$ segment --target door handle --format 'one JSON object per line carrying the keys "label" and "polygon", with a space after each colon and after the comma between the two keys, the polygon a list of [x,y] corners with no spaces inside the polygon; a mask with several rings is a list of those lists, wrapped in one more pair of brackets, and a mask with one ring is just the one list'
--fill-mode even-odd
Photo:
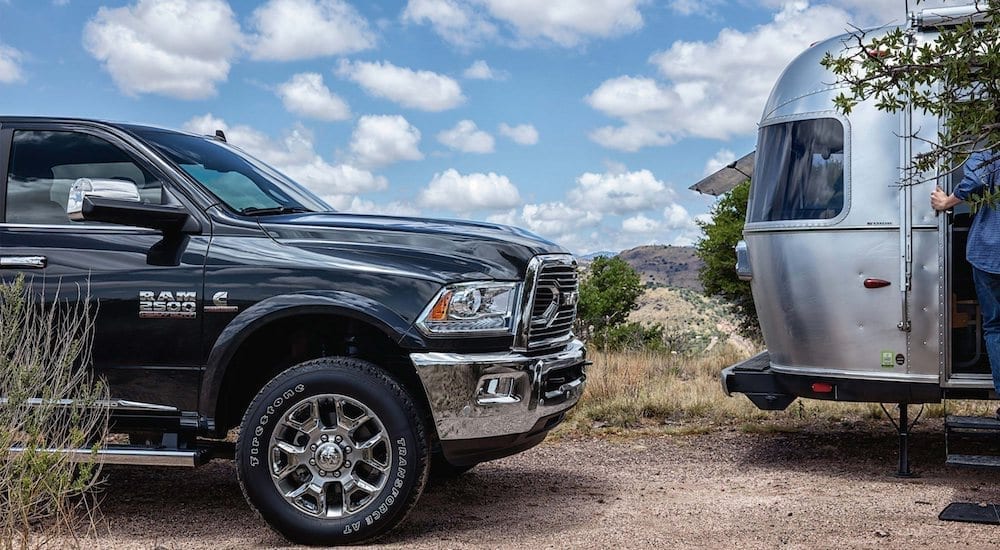
{"label": "door handle", "polygon": [[44,256],[0,256],[0,269],[16,269],[20,268],[35,269],[41,269],[46,267],[48,259]]}

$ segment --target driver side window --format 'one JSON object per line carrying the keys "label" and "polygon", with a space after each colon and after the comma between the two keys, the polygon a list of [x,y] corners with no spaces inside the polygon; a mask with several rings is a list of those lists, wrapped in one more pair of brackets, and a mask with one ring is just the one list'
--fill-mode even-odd
{"label": "driver side window", "polygon": [[143,202],[150,204],[163,204],[162,182],[134,161],[130,155],[118,147],[98,137],[78,132],[27,130],[19,130],[14,133],[6,185],[6,223],[17,224],[67,225],[88,222],[71,222],[66,215],[66,205],[71,185],[79,178],[127,180],[136,184]]}

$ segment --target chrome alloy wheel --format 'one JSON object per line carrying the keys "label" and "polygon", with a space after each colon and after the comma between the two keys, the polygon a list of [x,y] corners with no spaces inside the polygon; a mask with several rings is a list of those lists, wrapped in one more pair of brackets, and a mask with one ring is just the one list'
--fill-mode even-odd
{"label": "chrome alloy wheel", "polygon": [[302,513],[319,518],[344,518],[356,513],[370,503],[386,484],[392,460],[392,449],[386,428],[374,412],[358,400],[338,394],[323,394],[309,397],[289,410],[277,423],[269,442],[269,466],[273,483],[284,499]]}

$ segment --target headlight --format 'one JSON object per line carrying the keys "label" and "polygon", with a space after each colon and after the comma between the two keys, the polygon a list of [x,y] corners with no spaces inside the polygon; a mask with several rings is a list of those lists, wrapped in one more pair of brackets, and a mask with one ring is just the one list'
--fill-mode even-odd
{"label": "headlight", "polygon": [[465,333],[488,334],[510,334],[512,330],[514,313],[520,284],[511,282],[477,282],[450,285],[442,289],[421,315],[418,325],[425,333],[432,334]]}

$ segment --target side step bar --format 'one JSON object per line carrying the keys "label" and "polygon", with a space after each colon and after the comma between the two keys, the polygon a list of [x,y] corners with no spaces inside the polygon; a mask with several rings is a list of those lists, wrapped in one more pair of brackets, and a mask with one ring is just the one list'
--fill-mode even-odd
{"label": "side step bar", "polygon": [[[98,461],[104,464],[118,464],[150,466],[193,467],[203,464],[212,458],[212,453],[207,449],[185,450],[166,450],[112,445],[94,452],[90,449],[45,449],[41,452],[66,454],[72,462],[87,462],[92,460],[96,457]],[[25,447],[12,447],[9,452],[17,454],[25,452]]]}

